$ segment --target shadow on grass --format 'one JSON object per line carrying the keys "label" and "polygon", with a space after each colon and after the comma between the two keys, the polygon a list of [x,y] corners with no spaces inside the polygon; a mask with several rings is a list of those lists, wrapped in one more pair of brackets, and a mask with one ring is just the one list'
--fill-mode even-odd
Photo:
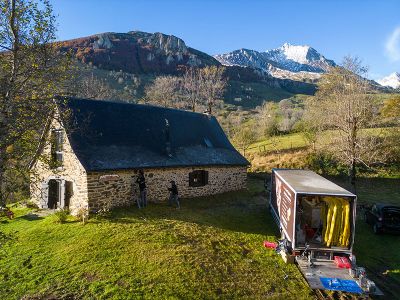
{"label": "shadow on grass", "polygon": [[247,190],[226,193],[214,196],[185,199],[181,199],[181,209],[177,209],[169,206],[165,203],[150,203],[148,207],[140,210],[134,206],[126,208],[120,208],[113,210],[111,216],[106,218],[109,222],[118,223],[135,223],[145,221],[160,219],[181,221],[233,231],[254,234],[260,234],[268,236],[273,236],[278,235],[278,229],[272,218],[268,209],[267,200],[267,196],[263,190],[263,181],[258,179],[256,183],[257,187],[253,188],[255,183],[253,179]]}
{"label": "shadow on grass", "polygon": [[39,214],[32,213],[28,213],[28,214],[17,217],[16,219],[23,219],[29,221],[35,221],[44,219],[43,217],[38,215]]}

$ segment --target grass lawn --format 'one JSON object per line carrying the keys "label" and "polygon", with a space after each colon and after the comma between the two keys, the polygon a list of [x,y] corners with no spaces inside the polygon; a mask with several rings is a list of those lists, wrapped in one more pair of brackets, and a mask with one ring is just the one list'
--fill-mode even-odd
{"label": "grass lawn", "polygon": [[260,299],[268,297],[275,299],[311,299],[311,293],[294,265],[284,265],[280,258],[262,246],[263,239],[275,239],[277,229],[268,212],[262,192],[262,183],[257,180],[249,180],[249,190],[205,198],[183,200],[181,211],[162,204],[152,204],[143,211],[135,208],[115,210],[110,218],[92,219],[85,226],[72,220],[63,224],[55,224],[53,216],[35,220],[26,215],[27,209],[16,210],[19,214],[13,221],[7,221],[0,225],[2,230],[15,236],[16,240],[2,248],[0,256],[0,299],[40,299],[44,298],[129,299],[200,299],[231,298]]}
{"label": "grass lawn", "polygon": [[[12,234],[16,240],[6,243],[0,250],[0,299],[110,299],[311,299],[316,298],[306,284],[295,265],[285,265],[279,256],[262,246],[263,239],[274,240],[279,233],[267,209],[262,179],[252,176],[249,180],[248,190],[210,197],[182,201],[182,210],[177,210],[162,204],[152,204],[140,212],[136,207],[115,210],[109,218],[93,218],[85,225],[70,219],[64,224],[54,224],[54,215],[43,218],[33,218],[28,209],[16,208],[16,219],[0,223],[1,231]],[[357,224],[357,236],[355,249],[359,264],[366,266],[378,283],[392,299],[400,297],[400,241],[398,236],[374,236],[371,229],[360,220]],[[400,180],[387,182],[382,179],[371,179],[359,185],[361,197],[365,201],[376,201],[370,195],[380,192],[382,197],[400,203],[398,188]]]}

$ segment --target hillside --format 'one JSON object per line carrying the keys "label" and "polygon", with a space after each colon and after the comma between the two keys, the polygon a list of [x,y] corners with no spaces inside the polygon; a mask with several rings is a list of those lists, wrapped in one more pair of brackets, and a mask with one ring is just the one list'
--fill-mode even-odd
{"label": "hillside", "polygon": [[[158,75],[181,75],[185,69],[192,67],[197,68],[214,65],[221,66],[220,62],[211,56],[205,53],[187,46],[183,40],[177,37],[160,33],[149,33],[137,31],[132,31],[127,33],[104,33],[60,42],[60,51],[71,53],[77,68],[77,77],[81,79],[93,75],[97,78],[109,84],[118,98],[130,101],[136,101],[142,97],[144,88],[148,84]],[[278,101],[289,95],[301,93],[312,95],[315,91],[315,85],[298,80],[275,78],[257,69],[241,66],[226,66],[225,71],[225,77],[229,79],[228,88],[224,97],[225,102],[248,108],[253,108],[266,100]],[[243,90],[235,88],[239,85],[244,87]],[[260,87],[254,89],[254,85]]]}
{"label": "hillside", "polygon": [[219,65],[219,62],[212,57],[200,51],[188,47],[183,40],[172,35],[167,35],[160,33],[149,33],[137,31],[133,31],[126,33],[104,33],[61,42],[61,51],[71,51],[74,57],[79,61],[85,64],[90,64],[99,68],[107,70],[122,71],[129,73],[177,73],[180,67],[201,67],[211,65]]}

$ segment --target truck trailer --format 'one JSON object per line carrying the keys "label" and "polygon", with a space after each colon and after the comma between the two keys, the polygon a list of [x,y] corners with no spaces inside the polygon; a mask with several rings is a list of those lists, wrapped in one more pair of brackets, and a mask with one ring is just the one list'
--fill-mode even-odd
{"label": "truck trailer", "polygon": [[365,269],[356,266],[356,260],[353,251],[356,218],[357,196],[314,172],[306,170],[288,169],[273,169],[269,186],[270,194],[269,208],[281,232],[281,238],[277,249],[287,261],[294,261],[298,266],[304,277],[312,289],[324,289],[358,293],[383,294],[373,282],[366,277]]}

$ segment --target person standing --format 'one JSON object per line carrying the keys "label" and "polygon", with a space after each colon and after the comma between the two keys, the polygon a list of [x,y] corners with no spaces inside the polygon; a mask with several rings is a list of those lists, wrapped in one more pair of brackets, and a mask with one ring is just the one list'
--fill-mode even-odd
{"label": "person standing", "polygon": [[140,196],[138,200],[138,208],[145,207],[147,206],[147,191],[144,174],[143,170],[139,170],[139,174],[137,179],[136,182],[138,184],[140,192]]}
{"label": "person standing", "polygon": [[171,180],[173,181],[170,181],[171,185],[170,189],[169,187],[168,189],[170,193],[168,204],[171,206],[173,202],[175,202],[177,206],[178,210],[180,207],[180,205],[178,193],[178,189],[176,185],[175,181]]}

